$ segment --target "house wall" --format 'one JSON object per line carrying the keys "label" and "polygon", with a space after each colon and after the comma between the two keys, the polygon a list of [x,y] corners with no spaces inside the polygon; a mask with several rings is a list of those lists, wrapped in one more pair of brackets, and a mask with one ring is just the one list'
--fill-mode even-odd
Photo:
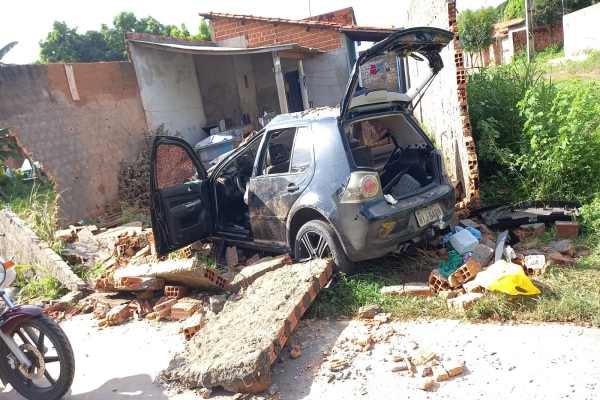
{"label": "house wall", "polygon": [[306,20],[320,21],[327,22],[337,23],[346,25],[350,25],[355,24],[355,17],[354,12],[352,7],[348,7],[343,9],[337,10],[327,13],[312,16],[305,19]]}
{"label": "house wall", "polygon": [[79,96],[79,100],[75,100],[68,83],[65,64],[26,65],[0,66],[0,126],[9,128],[24,150],[35,160],[40,162],[45,172],[52,177],[60,194],[59,218],[64,224],[103,214],[106,207],[118,201],[118,177],[121,161],[132,158],[137,154],[147,128],[133,68],[128,62],[100,63],[72,64],[75,94]]}
{"label": "house wall", "polygon": [[236,79],[237,72],[234,65],[234,57],[230,56],[193,56],[196,68],[198,82],[204,105],[205,120],[207,125],[217,125],[220,119],[225,119],[228,126],[240,126],[241,112],[240,96]]}
{"label": "house wall", "polygon": [[596,4],[563,16],[564,38],[564,46],[565,56],[571,57],[583,51],[594,49],[600,50],[600,4]]}
{"label": "house wall", "polygon": [[[428,7],[423,7],[422,1],[410,0],[399,24],[404,27],[429,26],[445,29],[455,33],[455,38],[441,53],[444,67],[431,84],[423,99],[416,108],[414,113],[443,154],[445,170],[449,177],[458,183],[460,206],[471,206],[477,204],[479,197],[479,187],[478,168],[474,142],[472,137],[467,103],[466,82],[466,73],[464,68],[463,55],[457,35],[455,0],[433,0],[428,3]],[[428,66],[409,58],[410,83],[418,82],[421,75],[427,73]]]}
{"label": "house wall", "polygon": [[302,46],[314,48],[325,51],[331,51],[339,48],[343,46],[343,34],[332,29],[313,27],[308,28],[304,26],[296,24],[281,22],[274,23],[274,22],[250,20],[241,20],[233,18],[216,17],[211,20],[211,24],[214,36],[212,39],[218,42],[229,39],[241,37],[245,38],[248,47],[256,47],[281,44],[295,43]]}
{"label": "house wall", "polygon": [[308,93],[309,102],[311,107],[332,106],[339,104],[341,98],[345,91],[351,69],[348,59],[348,53],[345,47],[329,52],[308,57],[303,60],[303,65],[306,78],[306,85]]}
{"label": "house wall", "polygon": [[266,54],[255,55],[251,59],[252,66],[255,73],[256,100],[259,114],[262,115],[265,111],[269,113],[273,112],[280,113],[279,103],[273,67],[273,62],[272,55],[270,53]]}
{"label": "house wall", "polygon": [[[536,27],[534,30],[534,45],[536,51],[541,51],[552,45],[563,46],[563,30],[562,21],[554,24],[545,26]],[[513,43],[513,55],[521,51],[525,51],[526,47],[526,29],[522,29],[517,31],[509,30],[509,37],[512,33]]]}
{"label": "house wall", "polygon": [[[143,106],[150,129],[155,129],[162,125],[172,134],[178,134],[192,144],[207,136],[202,129],[206,124],[206,116],[196,73],[193,55],[169,52],[132,45],[129,50],[134,65]],[[212,71],[211,76],[215,77],[220,75]]]}

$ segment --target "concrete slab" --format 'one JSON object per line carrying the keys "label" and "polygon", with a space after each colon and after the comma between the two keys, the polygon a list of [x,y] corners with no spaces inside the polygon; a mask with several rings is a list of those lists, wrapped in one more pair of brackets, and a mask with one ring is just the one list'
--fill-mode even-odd
{"label": "concrete slab", "polygon": [[284,255],[273,258],[270,257],[264,261],[260,260],[256,263],[243,268],[239,273],[237,273],[230,283],[230,289],[234,291],[247,287],[257,279],[267,273],[275,270],[287,264],[291,264],[292,261],[289,255]]}
{"label": "concrete slab", "polygon": [[326,260],[315,260],[307,263],[286,265],[259,278],[243,293],[241,298],[236,301],[229,300],[222,311],[214,318],[209,321],[199,334],[195,335],[186,346],[185,351],[175,357],[164,375],[166,380],[175,381],[188,387],[214,387],[221,386],[233,392],[261,392],[271,385],[271,366],[297,325],[299,320],[315,298],[318,292],[328,281],[332,273],[332,265]]}

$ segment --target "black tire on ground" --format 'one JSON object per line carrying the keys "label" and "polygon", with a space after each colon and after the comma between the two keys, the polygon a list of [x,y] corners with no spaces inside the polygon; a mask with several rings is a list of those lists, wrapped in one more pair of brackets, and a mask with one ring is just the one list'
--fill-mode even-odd
{"label": "black tire on ground", "polygon": [[[354,263],[349,260],[342,247],[335,233],[329,224],[320,220],[313,220],[304,224],[297,233],[294,245],[294,255],[295,259],[300,261],[312,258],[332,258],[338,271],[349,273],[353,271]],[[308,247],[312,248],[309,251]]]}
{"label": "black tire on ground", "polygon": [[[9,353],[4,345],[0,351],[0,374],[6,377],[7,381],[15,390],[28,399],[58,400],[63,398],[69,390],[73,381],[75,372],[75,363],[72,348],[66,335],[56,322],[46,316],[41,316],[34,319],[27,320],[21,325],[16,327],[11,336],[25,326],[33,328],[43,333],[47,340],[51,342],[55,348],[60,364],[60,375],[51,386],[43,388],[30,383],[18,370],[11,368],[5,360]],[[44,342],[38,347],[44,347]]]}

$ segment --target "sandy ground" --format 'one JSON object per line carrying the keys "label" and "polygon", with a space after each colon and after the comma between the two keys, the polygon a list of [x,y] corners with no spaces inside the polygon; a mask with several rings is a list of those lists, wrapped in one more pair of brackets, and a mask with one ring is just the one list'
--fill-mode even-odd
{"label": "sandy ground", "polygon": [[[284,350],[280,362],[275,363],[272,391],[278,391],[280,399],[373,399],[392,398],[415,399],[499,399],[510,398],[537,399],[597,399],[600,393],[600,365],[598,353],[600,346],[600,330],[566,325],[516,325],[474,324],[442,320],[440,321],[392,323],[396,333],[389,342],[377,344],[371,352],[358,352],[351,366],[329,384],[330,374],[322,364],[324,350],[329,352],[342,337],[358,335],[363,326],[355,321],[304,321],[292,341],[302,347],[302,356],[292,361]],[[166,366],[174,353],[184,347],[177,323],[152,324],[145,321],[137,321],[99,331],[90,316],[80,316],[62,324],[74,345],[78,370],[69,400],[145,399],[176,400],[199,399],[195,393],[169,393],[153,382],[160,370]],[[442,357],[465,359],[468,371],[462,376],[441,384],[435,392],[424,392],[416,388],[417,379],[392,372],[394,364],[390,355],[410,342],[416,342],[420,348],[432,350]],[[23,400],[9,387],[0,397],[7,400]],[[215,393],[213,399],[232,398],[223,393]]]}

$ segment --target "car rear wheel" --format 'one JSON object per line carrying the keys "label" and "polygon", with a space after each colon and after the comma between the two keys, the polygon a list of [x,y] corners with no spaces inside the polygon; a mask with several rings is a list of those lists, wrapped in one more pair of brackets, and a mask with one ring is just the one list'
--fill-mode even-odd
{"label": "car rear wheel", "polygon": [[320,220],[312,220],[303,225],[297,233],[294,246],[294,255],[296,260],[301,262],[317,258],[330,258],[334,261],[337,270],[344,272],[351,272],[353,268],[353,263],[348,259],[333,230],[327,223]]}

